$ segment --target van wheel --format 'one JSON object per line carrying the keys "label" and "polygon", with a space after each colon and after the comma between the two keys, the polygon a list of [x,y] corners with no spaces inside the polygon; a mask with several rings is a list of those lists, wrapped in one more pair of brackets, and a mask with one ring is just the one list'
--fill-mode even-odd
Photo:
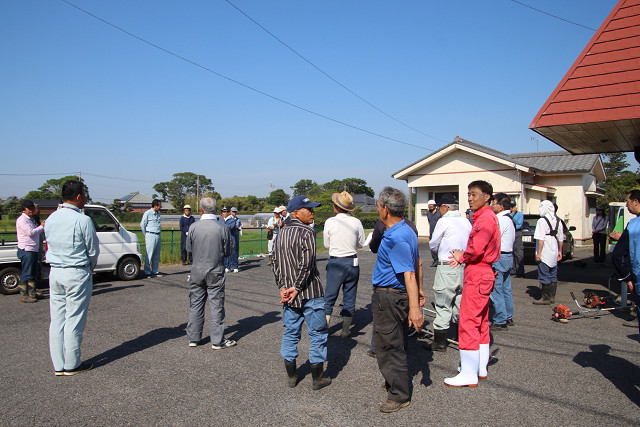
{"label": "van wheel", "polygon": [[9,267],[0,271],[0,293],[7,295],[14,294],[18,293],[19,290],[18,285],[19,284],[21,271],[18,269],[13,267]]}
{"label": "van wheel", "polygon": [[138,275],[140,270],[140,263],[138,259],[134,257],[129,256],[122,259],[119,264],[117,272],[118,276],[121,280],[126,281],[135,279]]}

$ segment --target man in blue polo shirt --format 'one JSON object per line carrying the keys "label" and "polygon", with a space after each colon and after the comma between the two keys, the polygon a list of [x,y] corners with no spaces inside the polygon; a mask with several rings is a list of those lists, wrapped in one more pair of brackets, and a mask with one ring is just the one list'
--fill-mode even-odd
{"label": "man in blue polo shirt", "polygon": [[374,289],[372,297],[373,325],[376,356],[381,373],[385,379],[385,385],[388,394],[386,401],[380,405],[381,412],[394,412],[410,404],[410,390],[406,351],[407,332],[410,325],[419,331],[424,321],[420,307],[424,304],[425,299],[421,281],[417,280],[416,274],[419,257],[417,236],[403,219],[406,203],[404,195],[401,191],[386,186],[381,193],[377,202],[379,218],[384,224],[386,229],[379,247],[377,260],[372,277]]}

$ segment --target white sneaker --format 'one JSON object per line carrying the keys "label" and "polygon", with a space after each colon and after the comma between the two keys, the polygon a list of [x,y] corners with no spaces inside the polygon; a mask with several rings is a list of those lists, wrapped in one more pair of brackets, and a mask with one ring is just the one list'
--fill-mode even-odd
{"label": "white sneaker", "polygon": [[235,346],[237,344],[235,340],[223,339],[223,341],[219,344],[212,344],[212,349],[217,350],[223,349]]}
{"label": "white sneaker", "polygon": [[238,273],[239,271],[239,269],[234,269],[233,271],[234,273]]}
{"label": "white sneaker", "polygon": [[227,268],[225,268],[225,272],[229,273],[227,272],[231,271]]}

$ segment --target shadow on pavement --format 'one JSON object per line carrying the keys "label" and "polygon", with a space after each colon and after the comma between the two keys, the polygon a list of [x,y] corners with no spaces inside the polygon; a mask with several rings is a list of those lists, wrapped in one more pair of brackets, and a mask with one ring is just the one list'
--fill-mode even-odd
{"label": "shadow on pavement", "polygon": [[238,341],[239,341],[244,337],[266,325],[277,322],[281,319],[280,312],[275,311],[271,311],[258,316],[252,316],[238,320],[236,324],[226,328],[225,334],[232,334],[229,338]]}
{"label": "shadow on pavement", "polygon": [[635,405],[640,406],[640,379],[640,367],[620,357],[610,355],[611,346],[600,344],[600,345],[590,345],[591,352],[580,352],[574,357],[573,361],[579,365],[586,368],[588,367],[596,369],[598,371],[632,401]]}
{"label": "shadow on pavement", "polygon": [[94,287],[93,293],[92,291],[92,296],[94,296],[107,293],[121,290],[131,288],[142,287],[145,285],[138,284],[134,284],[126,286],[114,286],[111,284],[104,284],[106,285],[94,286]]}
{"label": "shadow on pavement", "polygon": [[102,366],[140,351],[150,348],[167,341],[177,338],[185,336],[186,322],[176,327],[172,327],[160,328],[150,331],[139,337],[121,344],[113,348],[93,357],[86,362],[93,363],[96,368]]}

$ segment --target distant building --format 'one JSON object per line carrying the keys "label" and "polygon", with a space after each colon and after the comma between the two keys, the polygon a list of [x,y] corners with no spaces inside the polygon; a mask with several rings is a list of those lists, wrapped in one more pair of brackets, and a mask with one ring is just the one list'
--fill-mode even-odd
{"label": "distant building", "polygon": [[376,199],[365,194],[353,194],[353,202],[356,207],[360,207],[362,212],[376,212],[377,210]]}
{"label": "distant building", "polygon": [[[133,212],[144,212],[151,208],[152,198],[144,194],[137,192],[132,192],[121,198],[119,200],[124,208],[125,203],[129,204]],[[175,209],[171,203],[166,201],[162,201],[161,212],[166,212]]]}
{"label": "distant building", "polygon": [[567,226],[575,226],[577,230],[573,234],[576,242],[591,239],[591,223],[596,207],[596,197],[604,195],[604,191],[597,186],[597,181],[605,181],[605,174],[602,161],[599,154],[572,155],[566,151],[557,151],[533,153],[507,154],[456,136],[452,143],[393,174],[394,178],[407,181],[409,188],[416,189],[415,222],[420,236],[428,236],[427,201],[433,198],[437,203],[446,192],[457,195],[461,211],[468,209],[467,186],[473,180],[484,180],[492,184],[494,192],[504,192],[514,200],[522,214],[538,214],[538,207],[541,201],[550,200],[558,204],[558,216],[565,220]]}

